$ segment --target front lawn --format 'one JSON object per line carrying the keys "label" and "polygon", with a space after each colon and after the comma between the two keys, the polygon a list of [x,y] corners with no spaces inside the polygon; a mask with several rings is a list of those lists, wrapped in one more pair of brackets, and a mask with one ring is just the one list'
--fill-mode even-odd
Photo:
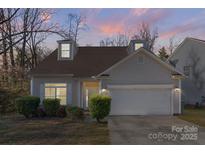
{"label": "front lawn", "polygon": [[95,122],[89,121],[84,122],[82,121],[73,121],[68,118],[56,118],[34,119],[26,119],[21,116],[14,115],[8,116],[0,117],[0,144],[64,144],[109,144],[109,133],[108,129],[107,124],[103,123],[104,124],[99,124]]}
{"label": "front lawn", "polygon": [[197,124],[197,125],[205,127],[205,110],[204,108],[202,109],[184,109],[184,111],[183,115],[178,116],[180,119],[190,122]]}

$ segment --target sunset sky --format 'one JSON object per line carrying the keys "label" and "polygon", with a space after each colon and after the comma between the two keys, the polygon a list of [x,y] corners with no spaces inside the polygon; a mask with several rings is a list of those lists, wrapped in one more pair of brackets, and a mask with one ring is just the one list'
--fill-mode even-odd
{"label": "sunset sky", "polygon": [[[176,42],[182,41],[185,37],[194,37],[202,39],[205,39],[205,20],[203,19],[205,15],[205,9],[150,9],[146,8],[144,9],[55,9],[55,14],[50,19],[61,24],[62,25],[66,25],[67,21],[67,14],[72,13],[85,14],[87,19],[86,22],[89,28],[85,31],[81,32],[79,40],[79,45],[88,45],[98,46],[101,39],[108,37],[114,36],[120,33],[126,34],[130,36],[138,29],[140,23],[145,22],[149,24],[151,28],[157,28],[159,33],[159,37],[155,47],[157,49],[163,46],[168,44],[169,39],[173,37]],[[59,39],[58,37],[53,35],[47,41],[48,46],[53,49],[53,48],[57,47],[56,40]]]}

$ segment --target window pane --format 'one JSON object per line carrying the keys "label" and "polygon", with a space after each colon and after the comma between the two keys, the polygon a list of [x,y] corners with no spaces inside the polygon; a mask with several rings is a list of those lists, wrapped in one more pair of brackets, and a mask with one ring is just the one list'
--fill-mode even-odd
{"label": "window pane", "polygon": [[45,98],[55,98],[55,88],[45,88]]}
{"label": "window pane", "polygon": [[61,57],[68,58],[70,57],[70,44],[68,43],[66,44],[61,44]]}
{"label": "window pane", "polygon": [[60,104],[62,105],[66,105],[67,103],[67,85],[64,83],[48,83],[46,84],[45,85],[45,98],[56,98],[60,99]]}
{"label": "window pane", "polygon": [[47,83],[46,82],[45,87],[66,87],[66,83]]}
{"label": "window pane", "polygon": [[187,77],[188,76],[190,75],[191,67],[189,66],[184,66],[184,73]]}
{"label": "window pane", "polygon": [[135,43],[135,50],[139,49],[139,48],[143,47],[143,43]]}
{"label": "window pane", "polygon": [[66,105],[66,88],[57,88],[56,93],[57,96],[55,97],[58,98],[62,101],[60,101],[62,106],[63,105]]}
{"label": "window pane", "polygon": [[61,50],[63,50],[70,51],[70,44],[61,44]]}
{"label": "window pane", "polygon": [[62,95],[60,96],[66,96],[66,88],[57,88],[57,90],[56,95],[58,96]]}
{"label": "window pane", "polygon": [[70,56],[70,51],[68,50],[62,50],[61,52],[61,56],[67,58],[71,57]]}

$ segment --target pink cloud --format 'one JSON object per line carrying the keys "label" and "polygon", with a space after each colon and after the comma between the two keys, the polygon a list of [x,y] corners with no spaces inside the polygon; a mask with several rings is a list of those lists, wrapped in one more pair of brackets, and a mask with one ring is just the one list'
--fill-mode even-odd
{"label": "pink cloud", "polygon": [[150,26],[151,27],[159,21],[164,19],[167,18],[168,15],[170,15],[166,9],[158,9],[160,10],[154,9],[143,8],[141,9],[130,9],[128,13],[119,15],[120,14],[113,14],[105,19],[98,19],[97,16],[91,20],[90,19],[88,24],[93,26],[95,30],[95,32],[101,33],[101,35],[110,36],[120,33],[125,33],[131,36],[133,35],[133,33],[137,32],[139,27],[142,22],[148,23]]}
{"label": "pink cloud", "polygon": [[99,29],[101,33],[102,31],[102,33],[107,35],[111,35],[119,33],[121,33],[125,30],[124,29],[123,25],[116,23],[117,24],[111,23],[107,24],[105,24],[99,25]]}

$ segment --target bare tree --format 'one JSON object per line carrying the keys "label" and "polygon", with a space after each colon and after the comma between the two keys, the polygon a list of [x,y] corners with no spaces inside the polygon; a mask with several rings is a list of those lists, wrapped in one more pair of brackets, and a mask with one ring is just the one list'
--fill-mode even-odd
{"label": "bare tree", "polygon": [[29,39],[27,40],[27,44],[29,51],[30,49],[31,59],[31,68],[35,68],[40,60],[38,60],[39,48],[40,50],[43,42],[47,37],[47,36],[52,33],[47,32],[43,33],[39,33],[38,30],[43,29],[48,29],[48,27],[52,27],[53,26],[49,25],[46,24],[48,19],[51,14],[50,10],[46,9],[35,9],[34,17],[35,15],[35,17],[32,23],[31,22],[31,27],[30,29],[31,31],[29,35]]}
{"label": "bare tree", "polygon": [[[14,53],[14,49],[12,45],[14,40],[14,39],[11,35],[15,30],[15,21],[13,20],[8,20],[6,23],[7,31],[8,39],[9,53],[10,59],[10,63],[12,71],[13,72],[15,71],[13,70],[15,66]],[[7,10],[8,18],[12,19],[11,16],[17,11],[14,9],[8,8]]]}
{"label": "bare tree", "polygon": [[[6,18],[5,17],[1,12],[0,16],[0,25],[3,24],[8,21],[12,20],[12,18],[14,18],[16,14],[17,14],[20,9],[19,8],[15,9],[14,10],[11,14],[9,14],[11,15]],[[0,9],[3,10],[3,9],[4,8]]]}
{"label": "bare tree", "polygon": [[100,41],[100,46],[127,46],[129,42],[129,40],[128,36],[127,36],[124,34],[118,34],[118,35],[114,37],[106,38],[105,39]]}
{"label": "bare tree", "polygon": [[19,55],[19,63],[23,78],[25,71],[26,73],[25,69],[28,70],[31,68],[37,67],[36,66],[38,62],[38,51],[39,47],[42,43],[47,37],[50,34],[55,32],[58,33],[58,31],[56,25],[48,22],[51,11],[48,9],[41,9],[35,8],[37,9],[32,9],[28,8],[23,10],[22,13],[21,17],[22,25],[21,24],[19,30],[21,33],[17,36],[19,36],[19,40],[21,40],[21,44],[17,45],[17,47]]}
{"label": "bare tree", "polygon": [[[1,47],[3,48],[1,48],[3,55],[2,57],[3,61],[3,67],[2,65],[3,73],[3,80],[7,80],[8,64],[7,52],[6,47],[7,49],[7,44],[6,39],[4,39],[2,42]],[[1,21],[5,21],[0,25],[1,31],[1,37],[4,38],[5,38],[6,35],[7,34],[3,31],[6,31],[6,27],[5,22],[8,21],[6,17],[5,16],[5,9],[2,9],[1,7],[0,12]]]}
{"label": "bare tree", "polygon": [[[8,73],[8,68],[9,68],[14,72],[14,67],[18,72],[18,74],[21,74],[21,78],[23,78],[25,74],[30,68],[34,68],[38,62],[38,51],[43,47],[40,47],[49,34],[53,34],[53,33],[61,35],[60,28],[56,26],[56,24],[48,22],[48,18],[51,14],[51,10],[50,12],[49,9],[32,9],[29,8],[25,9],[18,10],[18,14],[16,13],[16,9],[0,9],[1,20],[4,21],[0,26],[0,45],[1,49],[0,51],[0,55],[2,55],[3,63],[3,70],[7,72],[5,76],[9,76]],[[11,67],[8,67],[9,61]],[[13,77],[14,73],[11,73]],[[13,15],[15,11],[15,16]],[[4,18],[7,19],[8,20],[4,20]]]}
{"label": "bare tree", "polygon": [[204,72],[205,74],[205,66],[204,68],[202,64],[201,66],[201,59],[193,49],[192,49],[190,53],[189,52],[189,57],[191,61],[190,66],[191,64],[191,76],[192,74],[191,78],[195,86],[199,91],[200,93],[201,91],[204,87],[205,83],[204,74],[205,76]]}
{"label": "bare tree", "polygon": [[86,16],[80,14],[76,14],[70,13],[68,15],[68,24],[67,28],[61,31],[61,35],[62,35],[64,39],[70,39],[76,42],[77,44],[79,37],[79,32],[82,31],[86,30],[88,27],[86,23]]}
{"label": "bare tree", "polygon": [[105,39],[100,41],[100,46],[115,46],[114,41],[112,38],[105,38]]}
{"label": "bare tree", "polygon": [[178,40],[177,42],[174,38],[175,37],[173,37],[169,39],[169,43],[167,48],[170,54],[172,54],[174,51],[179,45],[180,44]]}
{"label": "bare tree", "polygon": [[11,76],[14,79],[26,79],[27,73],[30,69],[35,68],[37,65],[45,56],[50,51],[45,48],[44,43],[47,37],[51,34],[56,34],[66,39],[72,39],[77,42],[80,35],[80,31],[86,30],[87,26],[85,23],[86,19],[83,15],[70,14],[68,18],[69,18],[69,25],[67,29],[62,28],[62,26],[48,19],[53,15],[51,9],[26,8],[24,9],[12,9],[0,9],[0,55],[3,62],[0,75],[2,75],[9,78],[9,80],[5,79],[10,82]]}
{"label": "bare tree", "polygon": [[155,45],[156,40],[158,37],[158,31],[156,27],[151,33],[150,26],[148,24],[143,22],[140,26],[139,31],[135,34],[133,35],[132,39],[144,40],[146,43],[147,49],[152,52],[153,52],[154,48],[154,43]]}

